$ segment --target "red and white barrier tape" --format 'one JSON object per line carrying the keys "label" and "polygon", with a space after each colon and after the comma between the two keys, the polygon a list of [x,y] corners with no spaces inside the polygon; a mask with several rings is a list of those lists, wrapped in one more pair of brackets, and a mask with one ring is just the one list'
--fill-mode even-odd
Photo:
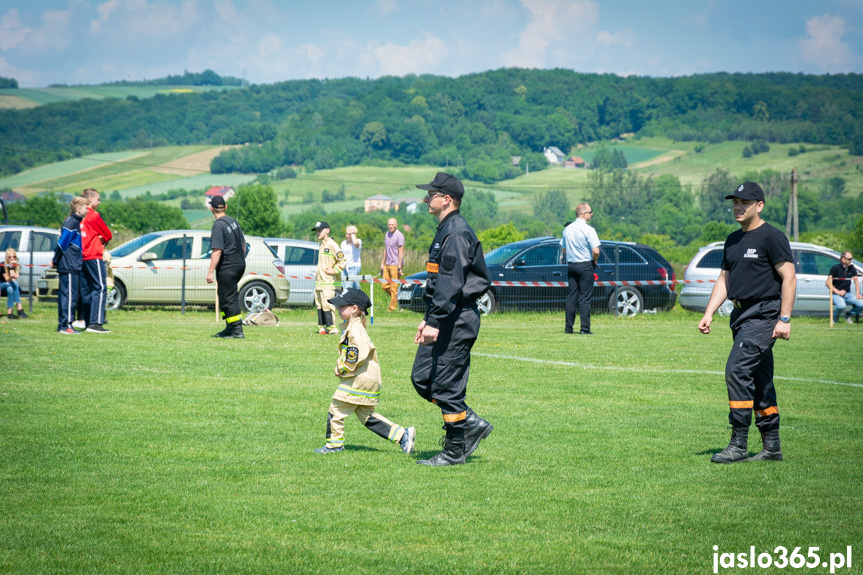
{"label": "red and white barrier tape", "polygon": [[[682,284],[715,283],[716,280],[642,280],[620,281],[595,281],[595,286],[608,287],[627,285],[638,286],[654,286]],[[568,287],[568,282],[528,281],[492,281],[490,285],[501,287]],[[406,285],[424,284],[426,280],[394,279],[385,279],[375,278],[371,280],[361,279],[356,281],[360,283],[394,283]],[[315,280],[314,276],[298,276],[278,274],[263,274],[249,271],[249,275],[290,279],[309,280]],[[153,266],[146,269],[151,270],[200,270],[209,268],[203,267],[162,266]],[[133,269],[135,266],[118,266],[112,265],[111,269]],[[29,264],[21,267],[52,267],[47,265]]]}

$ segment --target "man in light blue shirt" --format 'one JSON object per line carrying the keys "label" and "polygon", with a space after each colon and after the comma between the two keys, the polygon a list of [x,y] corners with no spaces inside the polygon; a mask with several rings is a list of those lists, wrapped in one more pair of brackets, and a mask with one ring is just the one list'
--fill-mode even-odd
{"label": "man in light blue shirt", "polygon": [[568,278],[568,292],[566,304],[566,314],[565,333],[572,334],[576,308],[580,317],[580,335],[591,335],[590,326],[590,312],[591,300],[594,283],[594,270],[600,251],[600,241],[594,229],[587,224],[592,217],[591,207],[584,202],[576,207],[576,219],[563,230],[561,244],[567,264]]}

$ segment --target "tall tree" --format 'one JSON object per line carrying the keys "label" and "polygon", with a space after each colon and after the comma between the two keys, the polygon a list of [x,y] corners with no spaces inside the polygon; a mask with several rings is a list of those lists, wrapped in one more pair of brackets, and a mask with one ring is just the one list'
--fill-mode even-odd
{"label": "tall tree", "polygon": [[268,237],[280,237],[286,228],[282,222],[276,195],[270,185],[254,184],[240,187],[237,194],[231,201],[227,211],[228,215],[235,216],[246,234]]}

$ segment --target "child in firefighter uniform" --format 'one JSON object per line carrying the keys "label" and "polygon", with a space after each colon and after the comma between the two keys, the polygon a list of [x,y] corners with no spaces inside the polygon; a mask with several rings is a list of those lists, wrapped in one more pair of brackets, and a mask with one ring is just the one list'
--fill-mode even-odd
{"label": "child in firefighter uniform", "polygon": [[336,274],[340,274],[347,264],[347,259],[338,244],[329,236],[330,228],[328,223],[320,221],[311,230],[317,232],[317,237],[321,242],[315,279],[315,305],[317,309],[319,331],[319,335],[337,335],[339,331],[335,324],[336,309],[329,301],[336,296],[336,290],[341,289],[341,282],[336,279]]}
{"label": "child in firefighter uniform", "polygon": [[371,303],[367,295],[361,290],[350,288],[328,302],[337,306],[343,329],[339,344],[339,357],[334,373],[341,380],[332,400],[328,411],[326,433],[327,444],[314,452],[325,454],[344,451],[344,420],[353,413],[368,429],[400,446],[406,455],[413,451],[416,431],[414,427],[403,428],[375,412],[380,393],[381,381],[381,372],[375,347],[371,341],[365,328],[364,316]]}

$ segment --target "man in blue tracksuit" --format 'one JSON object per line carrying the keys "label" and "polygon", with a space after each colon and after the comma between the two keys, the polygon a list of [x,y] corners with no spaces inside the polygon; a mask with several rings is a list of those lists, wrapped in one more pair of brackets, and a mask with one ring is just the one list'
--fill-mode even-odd
{"label": "man in blue tracksuit", "polygon": [[80,226],[89,206],[89,201],[82,197],[75,197],[71,203],[71,212],[63,224],[60,237],[52,261],[52,267],[57,269],[59,276],[58,309],[58,332],[71,335],[80,333],[72,328],[79,294],[79,277],[82,271],[83,261],[82,239]]}

